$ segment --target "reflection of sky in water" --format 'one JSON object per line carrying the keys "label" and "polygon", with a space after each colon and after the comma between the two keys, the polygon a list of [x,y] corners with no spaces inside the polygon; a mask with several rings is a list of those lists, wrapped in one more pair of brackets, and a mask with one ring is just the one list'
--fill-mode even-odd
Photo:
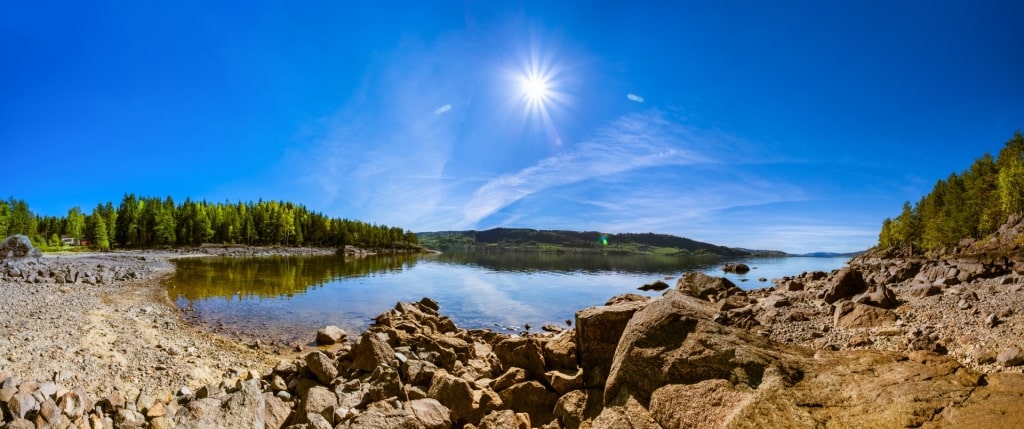
{"label": "reflection of sky in water", "polygon": [[[224,323],[228,329],[260,337],[278,338],[292,341],[312,338],[312,331],[322,326],[335,324],[353,333],[367,328],[371,318],[392,307],[399,301],[416,301],[426,296],[439,302],[442,313],[452,318],[459,327],[503,329],[508,326],[521,328],[525,322],[538,329],[546,323],[564,326],[565,319],[573,319],[576,311],[590,306],[603,304],[610,297],[624,293],[639,293],[657,297],[661,292],[640,292],[635,287],[669,276],[677,277],[682,271],[658,272],[577,272],[530,270],[507,271],[467,264],[456,264],[423,258],[405,269],[330,280],[321,285],[274,298],[264,298],[240,290],[241,294],[196,300],[190,303],[199,319],[213,324]],[[730,279],[746,289],[772,285],[756,281],[760,277],[773,278],[816,270],[828,271],[842,266],[846,259],[824,258],[776,258],[745,260],[747,264],[755,268],[743,276],[729,275]],[[722,275],[719,262],[691,268],[714,275]],[[178,297],[178,306],[189,307],[188,300]],[[175,287],[183,287],[177,279]],[[673,287],[676,280],[668,280]]]}

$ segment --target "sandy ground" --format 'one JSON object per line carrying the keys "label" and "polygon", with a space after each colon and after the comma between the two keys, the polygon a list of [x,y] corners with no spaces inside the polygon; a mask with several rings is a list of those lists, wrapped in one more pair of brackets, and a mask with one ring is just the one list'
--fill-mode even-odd
{"label": "sandy ground", "polygon": [[171,394],[184,387],[192,389],[235,376],[249,369],[262,371],[280,358],[279,349],[264,347],[258,349],[211,333],[189,323],[169,300],[163,282],[174,270],[169,258],[183,256],[173,252],[129,252],[47,255],[42,258],[0,262],[0,373],[7,372],[23,379],[54,380],[65,386],[80,386],[97,395],[107,394],[115,389],[130,395],[142,391],[156,395]]}

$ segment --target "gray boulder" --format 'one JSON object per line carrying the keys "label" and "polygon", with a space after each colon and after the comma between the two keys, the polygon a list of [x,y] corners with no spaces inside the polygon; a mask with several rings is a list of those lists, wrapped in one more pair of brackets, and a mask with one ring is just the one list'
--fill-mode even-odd
{"label": "gray boulder", "polygon": [[22,258],[29,257],[37,258],[42,256],[41,251],[35,248],[27,236],[18,234],[7,237],[0,245],[0,259]]}

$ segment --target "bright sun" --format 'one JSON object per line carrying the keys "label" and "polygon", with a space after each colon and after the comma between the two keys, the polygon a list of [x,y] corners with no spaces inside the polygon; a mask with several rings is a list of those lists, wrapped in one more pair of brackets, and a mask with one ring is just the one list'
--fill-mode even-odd
{"label": "bright sun", "polygon": [[549,91],[547,83],[544,79],[538,76],[530,76],[522,78],[521,88],[527,100],[534,103],[541,103],[548,97]]}

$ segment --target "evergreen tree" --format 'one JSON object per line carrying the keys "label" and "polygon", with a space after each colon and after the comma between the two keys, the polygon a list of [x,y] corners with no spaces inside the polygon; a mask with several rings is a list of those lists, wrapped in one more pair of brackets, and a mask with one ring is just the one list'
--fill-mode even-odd
{"label": "evergreen tree", "polygon": [[97,237],[96,246],[98,250],[103,251],[108,251],[111,247],[109,239],[109,235],[106,227],[106,223],[101,219],[95,223],[96,229],[93,236]]}

